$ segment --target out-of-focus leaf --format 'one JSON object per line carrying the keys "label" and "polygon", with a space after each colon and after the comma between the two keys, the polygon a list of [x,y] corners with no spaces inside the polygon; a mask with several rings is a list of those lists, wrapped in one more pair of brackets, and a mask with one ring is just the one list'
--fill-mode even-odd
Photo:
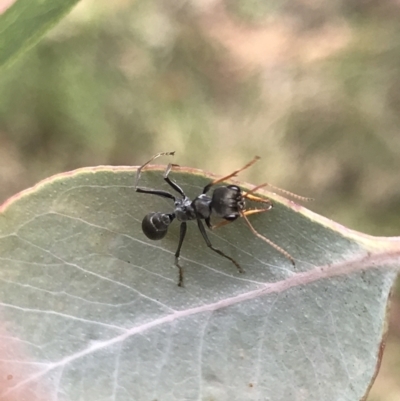
{"label": "out-of-focus leaf", "polygon": [[14,59],[20,54],[28,49],[38,42],[42,36],[62,18],[79,0],[18,0],[0,16],[0,66],[3,66]]}
{"label": "out-of-focus leaf", "polygon": [[[143,216],[152,211],[172,212],[173,202],[154,196],[136,193],[133,186],[136,168],[100,167],[85,169],[53,177],[4,203],[0,217],[0,316],[7,348],[2,351],[0,369],[9,375],[0,377],[0,400],[27,399],[26,394],[48,393],[48,399],[78,400],[149,401],[195,400],[350,401],[363,399],[375,375],[381,357],[388,297],[399,265],[400,240],[396,238],[375,238],[352,231],[271,193],[274,206],[271,212],[249,216],[256,229],[288,251],[296,260],[295,269],[286,258],[250,232],[244,221],[240,220],[209,233],[212,244],[240,262],[246,272],[241,275],[231,263],[208,249],[195,224],[190,222],[186,240],[183,245],[181,262],[185,270],[185,288],[179,288],[174,259],[180,225],[174,221],[166,238],[155,242],[147,239],[140,228]],[[200,171],[182,168],[170,174],[193,198],[211,178]],[[154,166],[143,173],[142,186],[167,189],[160,168]]]}

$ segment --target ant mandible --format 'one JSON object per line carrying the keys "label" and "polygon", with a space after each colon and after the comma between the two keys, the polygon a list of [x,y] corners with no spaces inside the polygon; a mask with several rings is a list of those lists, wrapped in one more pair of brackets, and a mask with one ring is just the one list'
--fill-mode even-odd
{"label": "ant mandible", "polygon": [[[268,184],[260,185],[247,192],[243,192],[239,186],[235,185],[220,186],[214,189],[210,197],[207,193],[211,187],[229,179],[251,166],[259,160],[258,156],[241,168],[226,176],[212,181],[204,187],[202,193],[192,201],[184,192],[180,186],[168,177],[171,170],[176,164],[168,164],[163,176],[168,185],[176,191],[182,198],[178,198],[166,191],[138,186],[139,181],[143,168],[160,156],[174,155],[175,152],[164,152],[157,154],[137,169],[135,188],[136,192],[157,195],[174,201],[174,211],[170,213],[152,212],[146,215],[142,222],[142,231],[150,240],[161,240],[167,233],[169,226],[175,218],[181,222],[178,246],[175,255],[175,264],[179,270],[179,277],[178,286],[183,286],[183,270],[179,263],[180,252],[187,230],[187,221],[196,220],[199,229],[208,247],[219,255],[228,259],[235,265],[240,273],[244,272],[242,268],[237,261],[212,245],[209,239],[202,221],[203,219],[210,230],[234,221],[241,216],[253,233],[281,253],[295,266],[294,258],[286,251],[256,231],[246,216],[269,211],[273,206],[270,200],[253,195],[255,191]],[[258,209],[246,210],[245,199],[269,205],[267,207]],[[212,227],[211,220],[211,214],[224,219],[220,224]]]}

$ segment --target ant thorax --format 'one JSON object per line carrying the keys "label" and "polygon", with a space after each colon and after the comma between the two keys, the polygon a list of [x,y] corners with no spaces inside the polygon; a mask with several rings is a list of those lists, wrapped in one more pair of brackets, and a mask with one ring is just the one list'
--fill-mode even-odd
{"label": "ant thorax", "polygon": [[193,207],[198,217],[202,219],[209,219],[211,215],[212,208],[211,207],[212,198],[206,194],[202,194],[197,197],[196,197],[192,203],[192,207]]}
{"label": "ant thorax", "polygon": [[177,219],[178,220],[184,222],[184,221],[188,221],[196,219],[196,213],[192,205],[192,201],[187,197],[186,197],[182,199],[176,199],[174,205],[174,213]]}

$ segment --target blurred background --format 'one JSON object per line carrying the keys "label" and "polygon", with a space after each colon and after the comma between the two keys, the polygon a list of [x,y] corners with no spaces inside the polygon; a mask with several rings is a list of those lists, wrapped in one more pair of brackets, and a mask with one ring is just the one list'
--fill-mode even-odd
{"label": "blurred background", "polygon": [[[84,0],[36,46],[0,75],[0,202],[19,191],[53,174],[82,167],[103,164],[137,166],[159,151],[176,151],[174,162],[219,174],[229,173],[258,154],[263,159],[240,178],[255,184],[266,181],[317,200],[306,207],[357,230],[380,236],[400,235],[400,2],[396,0],[292,0],[288,1],[244,0]],[[387,345],[381,369],[367,401],[400,401],[400,287],[393,296]]]}

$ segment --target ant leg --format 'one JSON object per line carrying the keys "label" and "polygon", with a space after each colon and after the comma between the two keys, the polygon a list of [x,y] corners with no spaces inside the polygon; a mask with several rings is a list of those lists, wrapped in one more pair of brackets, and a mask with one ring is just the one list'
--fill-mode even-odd
{"label": "ant leg", "polygon": [[136,192],[143,193],[151,194],[156,195],[167,198],[172,199],[174,202],[176,199],[173,195],[168,192],[161,190],[157,190],[144,188],[140,187],[136,187]]}
{"label": "ant leg", "polygon": [[207,226],[211,231],[213,228],[213,224],[212,226],[211,221],[210,217],[206,218],[205,221]]}
{"label": "ant leg", "polygon": [[242,213],[246,216],[255,214],[260,213],[266,212],[271,210],[272,206],[272,204],[270,207],[261,209],[255,209],[247,210],[243,212]]}
{"label": "ant leg", "polygon": [[223,220],[218,223],[219,224],[213,225],[212,224],[211,229],[214,230],[218,228],[222,227],[231,223],[237,220]]}
{"label": "ant leg", "polygon": [[161,156],[168,155],[174,155],[175,151],[171,152],[165,152],[159,153],[155,155],[149,160],[137,169],[137,171],[135,183],[135,188],[139,187],[138,186],[138,183],[140,178],[142,169],[150,163],[157,158]]}
{"label": "ant leg", "polygon": [[273,206],[271,200],[264,198],[259,197],[251,194],[251,193],[248,192],[243,195],[243,198],[249,199],[250,200],[256,202],[264,203],[269,205],[268,210],[272,208]]}
{"label": "ant leg", "polygon": [[170,163],[167,167],[164,174],[164,180],[177,192],[183,197],[185,198],[186,196],[181,187],[169,178],[168,176],[171,171],[172,167],[179,166],[176,164],[172,164]]}
{"label": "ant leg", "polygon": [[[284,256],[291,261],[291,262],[295,267],[295,262],[292,256],[286,251],[282,248],[280,247],[272,241],[267,238],[256,231],[255,229],[251,224],[246,215],[253,214],[251,213],[242,212],[241,215],[244,219],[247,224],[254,235],[261,239],[270,245]],[[252,212],[250,209],[248,212]]]}
{"label": "ant leg", "polygon": [[142,169],[150,163],[155,159],[161,156],[166,155],[174,155],[175,152],[161,152],[163,153],[159,153],[152,157],[152,158],[137,169],[136,178],[134,187],[136,192],[143,193],[152,194],[171,199],[175,201],[176,199],[173,195],[166,191],[161,190],[149,189],[151,188],[138,187],[139,180],[141,175]]}
{"label": "ant leg", "polygon": [[[272,206],[272,204],[270,207],[261,209],[257,209],[247,210],[243,212],[246,216],[254,214],[266,212],[270,210]],[[219,224],[213,225],[212,224],[211,229],[214,230],[229,224],[237,220],[223,220],[218,223]]]}
{"label": "ant leg", "polygon": [[230,260],[237,268],[240,273],[244,273],[244,271],[240,265],[232,258],[224,253],[218,249],[213,247],[208,237],[203,224],[202,223],[200,219],[197,219],[198,226],[201,233],[208,247],[212,249],[213,251],[226,258]]}
{"label": "ant leg", "polygon": [[186,222],[182,222],[180,226],[180,234],[178,246],[177,250],[175,254],[175,265],[178,267],[179,271],[179,277],[178,286],[183,287],[183,268],[179,265],[179,261],[180,251],[186,234],[187,228],[187,224]]}
{"label": "ant leg", "polygon": [[210,183],[204,187],[202,194],[203,192],[203,194],[207,193],[212,186],[227,180],[235,176],[242,171],[250,167],[251,166],[261,158],[257,156],[243,167],[240,169],[236,170],[232,173],[226,176],[215,180]]}

